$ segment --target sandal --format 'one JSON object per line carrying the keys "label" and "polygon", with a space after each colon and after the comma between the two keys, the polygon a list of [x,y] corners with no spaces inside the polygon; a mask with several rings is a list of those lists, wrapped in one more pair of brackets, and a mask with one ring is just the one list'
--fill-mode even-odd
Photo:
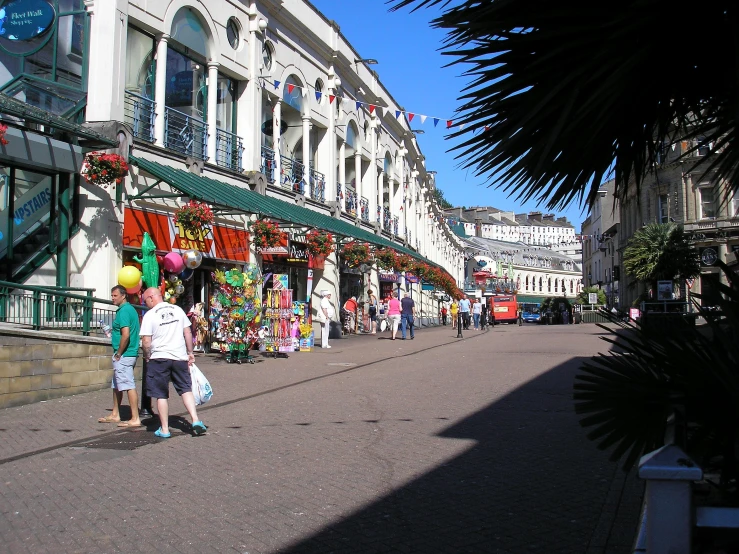
{"label": "sandal", "polygon": [[171,437],[171,433],[166,433],[162,432],[162,428],[161,427],[154,433],[157,437],[165,439]]}
{"label": "sandal", "polygon": [[207,429],[206,425],[201,421],[197,421],[192,424],[192,430],[195,436],[199,436],[206,433]]}
{"label": "sandal", "polygon": [[118,423],[121,421],[120,418],[115,418],[110,415],[108,415],[98,419],[99,424],[100,423]]}
{"label": "sandal", "polygon": [[139,422],[140,423],[132,423],[129,421],[120,421],[122,422],[118,423],[117,427],[122,428],[130,428],[143,427],[143,424]]}

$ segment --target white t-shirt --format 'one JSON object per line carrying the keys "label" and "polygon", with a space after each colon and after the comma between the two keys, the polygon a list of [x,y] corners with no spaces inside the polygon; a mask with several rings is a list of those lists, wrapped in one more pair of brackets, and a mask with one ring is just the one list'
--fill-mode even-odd
{"label": "white t-shirt", "polygon": [[482,304],[478,302],[479,303],[475,303],[472,308],[473,312],[473,314],[478,314],[478,315],[482,313]]}
{"label": "white t-shirt", "polygon": [[188,356],[183,331],[184,327],[190,327],[191,323],[182,309],[178,306],[166,302],[162,302],[146,312],[142,320],[140,332],[140,336],[151,336],[151,354],[150,359],[166,359],[188,361]]}
{"label": "white t-shirt", "polygon": [[[331,319],[334,314],[334,310],[327,296],[324,296],[320,302],[320,311],[319,315],[320,315],[322,321],[327,321]],[[328,319],[324,311],[324,307],[328,315]]]}

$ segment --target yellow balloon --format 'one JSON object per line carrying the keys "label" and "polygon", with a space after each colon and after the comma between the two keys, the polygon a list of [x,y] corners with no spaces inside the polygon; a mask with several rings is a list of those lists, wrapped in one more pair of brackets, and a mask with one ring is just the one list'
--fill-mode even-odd
{"label": "yellow balloon", "polygon": [[118,283],[127,289],[135,287],[139,282],[141,278],[142,274],[136,267],[132,266],[125,266],[120,269],[118,276]]}

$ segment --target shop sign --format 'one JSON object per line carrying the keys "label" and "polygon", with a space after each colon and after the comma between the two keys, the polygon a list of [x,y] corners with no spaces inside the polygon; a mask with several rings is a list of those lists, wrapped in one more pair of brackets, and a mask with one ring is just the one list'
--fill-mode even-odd
{"label": "shop sign", "polygon": [[405,277],[405,279],[406,283],[415,284],[419,283],[420,278],[409,272],[406,272]]}
{"label": "shop sign", "polygon": [[165,97],[166,105],[174,107],[192,106],[192,91],[197,88],[193,81],[195,74],[193,71],[180,71],[174,74],[171,78],[167,80],[165,91]]}
{"label": "shop sign", "polygon": [[[13,215],[13,221],[14,225],[13,234],[16,239],[21,236],[31,227],[49,216],[52,197],[48,179],[43,179],[19,198],[15,199],[15,209]],[[5,255],[8,245],[8,237],[1,231],[7,228],[9,211],[7,208],[0,211],[0,255]],[[8,179],[6,175],[0,175],[0,187],[7,187]]]}
{"label": "shop sign", "polygon": [[144,232],[148,232],[159,251],[169,251],[183,253],[188,250],[198,250],[207,258],[244,262],[250,262],[249,249],[249,235],[245,230],[216,225],[207,226],[194,233],[184,229],[175,222],[172,215],[134,209],[125,209],[124,216],[123,247],[140,248]]}
{"label": "shop sign", "polygon": [[380,269],[378,272],[379,281],[388,282],[399,282],[400,275],[392,271],[384,270]]}
{"label": "shop sign", "polygon": [[[435,290],[434,284],[422,283],[422,290],[427,291],[431,291]],[[482,291],[475,291],[475,293],[477,297],[481,297],[482,295]]]}
{"label": "shop sign", "polygon": [[13,41],[28,41],[47,32],[53,25],[56,15],[53,7],[46,0],[12,0],[5,3],[0,10],[0,37]]}
{"label": "shop sign", "polygon": [[701,264],[705,266],[713,266],[717,262],[718,258],[718,253],[715,247],[706,247],[700,249],[700,256]]}
{"label": "shop sign", "polygon": [[287,236],[283,234],[279,244],[273,247],[266,247],[257,249],[263,257],[263,261],[269,262],[270,261],[284,261],[284,259],[288,254],[288,241]]}
{"label": "shop sign", "polygon": [[307,246],[305,243],[294,241],[290,241],[287,257],[287,262],[299,264],[303,264],[307,265],[309,257],[308,254]]}

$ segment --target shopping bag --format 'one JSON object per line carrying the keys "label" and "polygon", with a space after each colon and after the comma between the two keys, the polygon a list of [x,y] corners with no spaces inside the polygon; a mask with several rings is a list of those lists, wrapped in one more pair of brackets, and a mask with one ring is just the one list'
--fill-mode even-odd
{"label": "shopping bag", "polygon": [[196,405],[204,404],[212,398],[212,389],[208,380],[194,363],[190,367],[191,378],[192,382],[192,390],[195,400]]}

